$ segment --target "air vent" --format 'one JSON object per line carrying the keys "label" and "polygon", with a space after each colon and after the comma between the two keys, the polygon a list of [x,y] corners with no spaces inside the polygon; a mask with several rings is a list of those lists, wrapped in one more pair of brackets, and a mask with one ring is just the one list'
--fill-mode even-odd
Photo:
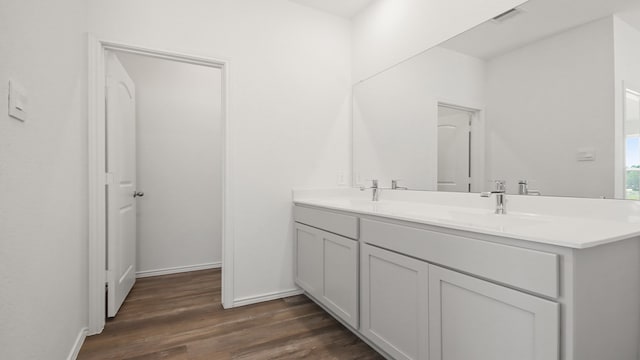
{"label": "air vent", "polygon": [[513,8],[498,15],[493,18],[492,19],[493,22],[500,23],[512,18],[519,14],[521,12],[518,8]]}

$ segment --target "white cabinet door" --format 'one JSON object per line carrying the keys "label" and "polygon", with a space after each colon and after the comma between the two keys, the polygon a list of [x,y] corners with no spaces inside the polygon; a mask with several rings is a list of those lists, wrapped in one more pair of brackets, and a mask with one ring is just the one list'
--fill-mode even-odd
{"label": "white cabinet door", "polygon": [[559,304],[485,281],[432,265],[429,269],[429,275],[430,359],[435,360],[557,360],[559,356]]}
{"label": "white cabinet door", "polygon": [[344,237],[298,223],[296,223],[296,283],[310,295],[355,329],[358,328],[359,313],[358,304],[358,242]]}
{"label": "white cabinet door", "polygon": [[319,230],[296,222],[295,227],[295,249],[296,255],[295,259],[296,269],[295,280],[298,285],[308,293],[319,299],[323,292],[323,244]]}
{"label": "white cabinet door", "polygon": [[322,232],[323,249],[324,259],[323,269],[324,273],[324,285],[322,302],[339,317],[357,330],[358,326],[358,242],[350,239],[326,232]]}
{"label": "white cabinet door", "polygon": [[428,263],[365,244],[361,248],[361,333],[395,359],[428,359]]}

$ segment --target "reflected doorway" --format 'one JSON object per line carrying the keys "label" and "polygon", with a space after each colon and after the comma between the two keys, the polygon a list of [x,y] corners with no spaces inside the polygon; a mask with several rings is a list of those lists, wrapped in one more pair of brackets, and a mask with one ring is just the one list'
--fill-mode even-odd
{"label": "reflected doorway", "polygon": [[471,150],[472,122],[475,115],[475,111],[449,105],[438,104],[438,168],[437,185],[438,191],[459,192],[471,192],[472,186]]}

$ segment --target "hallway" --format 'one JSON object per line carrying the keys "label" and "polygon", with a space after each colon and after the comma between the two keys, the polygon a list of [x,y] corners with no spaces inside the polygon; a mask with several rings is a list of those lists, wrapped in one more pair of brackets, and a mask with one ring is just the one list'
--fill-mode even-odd
{"label": "hallway", "polygon": [[127,360],[158,359],[296,359],[300,358],[319,359],[383,359],[380,356],[305,296],[299,296],[226,310],[220,305],[220,270],[216,269],[139,279],[116,318],[108,321],[102,334],[88,337],[80,353],[79,359],[120,359]]}

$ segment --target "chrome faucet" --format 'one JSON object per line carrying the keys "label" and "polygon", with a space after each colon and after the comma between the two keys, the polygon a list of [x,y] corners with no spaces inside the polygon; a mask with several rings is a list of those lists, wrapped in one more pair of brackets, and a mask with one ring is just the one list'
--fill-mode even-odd
{"label": "chrome faucet", "polygon": [[394,179],[396,180],[391,180],[391,189],[394,190],[408,190],[408,187],[398,186],[398,182],[402,180],[399,179]]}
{"label": "chrome faucet", "polygon": [[527,180],[520,180],[519,183],[519,189],[518,194],[521,195],[537,195],[538,197],[542,193],[538,190],[532,190],[528,188],[528,184]]}
{"label": "chrome faucet", "polygon": [[493,194],[497,195],[496,196],[496,205],[495,214],[499,214],[503,215],[507,213],[506,208],[506,181],[502,180],[495,180],[496,190],[489,192],[482,192],[481,195],[483,197],[489,197]]}
{"label": "chrome faucet", "polygon": [[372,182],[372,186],[369,188],[363,187],[365,186],[360,187],[360,190],[363,191],[367,189],[372,189],[372,201],[377,202],[379,199],[379,195],[381,191],[381,187],[380,189],[378,185],[378,180],[373,179]]}

